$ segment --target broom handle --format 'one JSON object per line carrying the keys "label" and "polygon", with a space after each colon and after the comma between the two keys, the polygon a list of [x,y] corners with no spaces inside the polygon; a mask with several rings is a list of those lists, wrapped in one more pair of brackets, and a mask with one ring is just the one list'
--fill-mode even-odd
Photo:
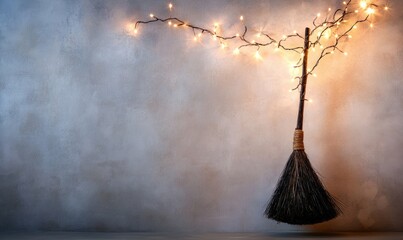
{"label": "broom handle", "polygon": [[303,120],[304,110],[305,98],[307,79],[307,66],[308,56],[309,42],[310,30],[309,28],[305,28],[304,54],[303,58],[301,83],[300,98],[299,108],[297,121],[297,125],[296,129],[301,130],[303,129]]}

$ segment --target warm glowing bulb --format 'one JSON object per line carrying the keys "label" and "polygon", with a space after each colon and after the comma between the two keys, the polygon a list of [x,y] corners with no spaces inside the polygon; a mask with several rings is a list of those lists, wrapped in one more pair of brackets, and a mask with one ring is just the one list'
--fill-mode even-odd
{"label": "warm glowing bulb", "polygon": [[259,38],[261,37],[261,33],[259,31],[259,33],[255,35]]}
{"label": "warm glowing bulb", "polygon": [[152,14],[148,15],[152,18],[154,17],[154,14],[150,13]]}
{"label": "warm glowing bulb", "polygon": [[197,41],[197,37],[195,35],[193,39],[195,41]]}
{"label": "warm glowing bulb", "polygon": [[346,52],[344,52],[344,55],[347,56],[349,54]]}
{"label": "warm glowing bulb", "polygon": [[239,19],[241,20],[239,21],[243,21],[244,19],[245,18],[241,15]]}
{"label": "warm glowing bulb", "polygon": [[311,99],[309,99],[308,102],[311,103],[314,101]]}
{"label": "warm glowing bulb", "polygon": [[137,28],[136,30],[135,28],[133,32],[135,33],[133,34],[135,34],[139,33],[138,32]]}
{"label": "warm glowing bulb", "polygon": [[331,10],[331,8],[328,8],[329,13]]}
{"label": "warm glowing bulb", "polygon": [[358,9],[353,12],[357,13],[359,12],[359,11]]}
{"label": "warm glowing bulb", "polygon": [[168,6],[170,10],[173,8],[173,4],[171,3],[169,3]]}
{"label": "warm glowing bulb", "polygon": [[355,25],[352,27],[355,29],[357,29],[357,26]]}
{"label": "warm glowing bulb", "polygon": [[219,24],[216,22],[215,24],[214,22],[214,27],[217,28]]}
{"label": "warm glowing bulb", "polygon": [[241,35],[238,33],[237,32],[236,37],[239,37]]}
{"label": "warm glowing bulb", "polygon": [[175,24],[172,26],[177,27],[178,27],[178,24]]}
{"label": "warm glowing bulb", "polygon": [[334,51],[331,51],[331,54],[334,54]]}
{"label": "warm glowing bulb", "polygon": [[384,9],[385,10],[387,11],[389,9],[388,6],[385,6]]}
{"label": "warm glowing bulb", "polygon": [[370,14],[374,14],[375,13],[375,9],[371,8],[368,8],[366,11],[366,13],[370,15]]}
{"label": "warm glowing bulb", "polygon": [[240,52],[239,48],[237,48],[233,50],[233,54],[238,55]]}
{"label": "warm glowing bulb", "polygon": [[348,35],[348,39],[349,37],[351,40],[352,36],[353,35]]}
{"label": "warm glowing bulb", "polygon": [[335,38],[338,38],[340,36],[337,34],[335,34]]}
{"label": "warm glowing bulb", "polygon": [[168,25],[172,25],[172,22],[170,21],[169,20]]}
{"label": "warm glowing bulb", "polygon": [[372,29],[374,27],[373,23],[371,23],[370,26]]}
{"label": "warm glowing bulb", "polygon": [[257,60],[261,60],[262,58],[259,52],[260,51],[256,51],[254,56]]}
{"label": "warm glowing bulb", "polygon": [[198,33],[198,34],[199,39],[202,35],[202,33]]}
{"label": "warm glowing bulb", "polygon": [[277,47],[273,50],[276,52],[279,51],[279,47]]}
{"label": "warm glowing bulb", "polygon": [[348,3],[345,1],[343,1],[343,4],[346,5]]}
{"label": "warm glowing bulb", "polygon": [[316,79],[317,75],[315,72],[313,75]]}
{"label": "warm glowing bulb", "polygon": [[367,7],[367,2],[365,1],[361,1],[360,3],[360,7],[364,9],[368,8]]}
{"label": "warm glowing bulb", "polygon": [[322,15],[319,13],[317,13],[317,17],[320,17]]}
{"label": "warm glowing bulb", "polygon": [[312,51],[315,52],[317,50],[314,48],[312,48]]}

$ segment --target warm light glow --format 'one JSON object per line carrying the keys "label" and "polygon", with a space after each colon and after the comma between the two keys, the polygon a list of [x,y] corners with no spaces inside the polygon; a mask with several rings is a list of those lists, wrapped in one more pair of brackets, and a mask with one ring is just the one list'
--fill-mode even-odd
{"label": "warm light glow", "polygon": [[297,31],[295,30],[292,32],[295,34],[297,34]]}
{"label": "warm light glow", "polygon": [[233,54],[238,55],[239,55],[240,51],[239,48],[235,48],[233,51]]}
{"label": "warm light glow", "polygon": [[221,49],[224,49],[226,46],[224,43],[221,43]]}
{"label": "warm light glow", "polygon": [[331,51],[331,54],[334,54],[334,51]]}
{"label": "warm light glow", "polygon": [[355,25],[352,27],[355,29],[357,29],[357,26]]}
{"label": "warm light glow", "polygon": [[168,6],[171,11],[173,7],[173,4],[171,3],[169,3]]}
{"label": "warm light glow", "polygon": [[317,13],[317,17],[320,17],[322,15],[319,13]]}
{"label": "warm light glow", "polygon": [[373,23],[371,23],[370,26],[372,29],[374,27]]}
{"label": "warm light glow", "polygon": [[315,52],[317,50],[314,48],[312,48],[312,51]]}
{"label": "warm light glow", "polygon": [[192,39],[195,41],[197,41],[197,37],[196,36]]}
{"label": "warm light glow", "polygon": [[313,75],[316,79],[317,75],[315,72]]}
{"label": "warm light glow", "polygon": [[239,21],[243,21],[244,19],[245,18],[241,15],[239,19],[241,20]]}
{"label": "warm light glow", "polygon": [[283,35],[282,38],[284,40],[288,37],[285,35]]}
{"label": "warm light glow", "polygon": [[202,33],[198,33],[198,34],[199,39],[202,35]]}
{"label": "warm light glow", "polygon": [[375,13],[375,9],[371,8],[368,8],[366,11],[366,13],[370,15],[370,14],[374,14]]}
{"label": "warm light glow", "polygon": [[344,55],[347,56],[349,54],[346,52],[344,52]]}
{"label": "warm light glow", "polygon": [[311,103],[314,101],[311,99],[309,99],[308,102]]}
{"label": "warm light glow", "polygon": [[331,10],[331,8],[328,8],[329,13]]}
{"label": "warm light glow", "polygon": [[169,20],[168,25],[172,25],[172,22],[170,21]]}
{"label": "warm light glow", "polygon": [[175,24],[172,26],[177,27],[178,27],[178,24]]}
{"label": "warm light glow", "polygon": [[364,9],[368,8],[367,7],[367,2],[365,1],[361,1],[360,3],[360,7]]}
{"label": "warm light glow", "polygon": [[353,35],[348,35],[348,39],[349,37],[351,40],[352,36]]}
{"label": "warm light glow", "polygon": [[384,9],[385,10],[387,11],[389,9],[388,6],[385,6]]}
{"label": "warm light glow", "polygon": [[236,37],[239,37],[241,35],[238,33],[237,32]]}
{"label": "warm light glow", "polygon": [[359,12],[359,11],[358,9],[353,12],[357,13]]}
{"label": "warm light glow", "polygon": [[343,4],[346,5],[348,3],[345,1],[343,1]]}
{"label": "warm light glow", "polygon": [[154,14],[150,13],[149,17],[150,16],[152,19],[154,16]]}
{"label": "warm light glow", "polygon": [[260,55],[259,51],[256,51],[254,55],[254,57],[258,60],[262,60],[262,56]]}

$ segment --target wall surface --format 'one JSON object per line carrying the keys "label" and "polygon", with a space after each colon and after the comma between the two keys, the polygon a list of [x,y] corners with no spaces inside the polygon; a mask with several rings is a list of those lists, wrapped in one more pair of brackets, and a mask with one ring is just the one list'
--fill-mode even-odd
{"label": "wall surface", "polygon": [[[312,229],[330,231],[403,231],[403,163],[403,79],[403,1],[389,0],[390,11],[375,16],[374,30],[362,24],[343,47],[350,55],[336,54],[324,60],[316,72],[318,77],[309,79],[307,95],[314,101],[307,105],[305,121],[306,151],[329,191],[343,203],[344,215],[332,221],[310,227],[291,226],[264,219],[263,211],[291,151],[292,135],[296,120],[298,92],[287,92],[293,86],[289,69],[290,59],[273,51],[262,52],[264,59],[256,62],[252,49],[234,57],[230,50],[223,51],[207,36],[200,44],[194,43],[191,32],[170,28],[163,24],[146,25],[134,38],[127,29],[128,23],[136,19],[148,19],[149,12],[168,17],[167,1],[90,1],[0,0],[0,230],[197,231],[281,231]],[[242,30],[238,18],[242,14],[251,30],[261,28],[277,36],[310,26],[316,12],[339,7],[341,1],[310,0],[196,1],[177,0],[173,13],[196,24],[210,26],[218,20],[228,32]]]}

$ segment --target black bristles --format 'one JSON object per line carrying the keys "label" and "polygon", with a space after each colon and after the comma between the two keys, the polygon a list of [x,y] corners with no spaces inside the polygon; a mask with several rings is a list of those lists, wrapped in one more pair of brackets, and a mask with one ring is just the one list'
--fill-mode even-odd
{"label": "black bristles", "polygon": [[327,221],[334,218],[340,214],[341,210],[337,205],[335,200],[326,190],[312,167],[304,150],[294,150],[291,155],[281,176],[277,184],[277,187],[265,211],[266,216],[277,221],[297,225],[313,224]]}

